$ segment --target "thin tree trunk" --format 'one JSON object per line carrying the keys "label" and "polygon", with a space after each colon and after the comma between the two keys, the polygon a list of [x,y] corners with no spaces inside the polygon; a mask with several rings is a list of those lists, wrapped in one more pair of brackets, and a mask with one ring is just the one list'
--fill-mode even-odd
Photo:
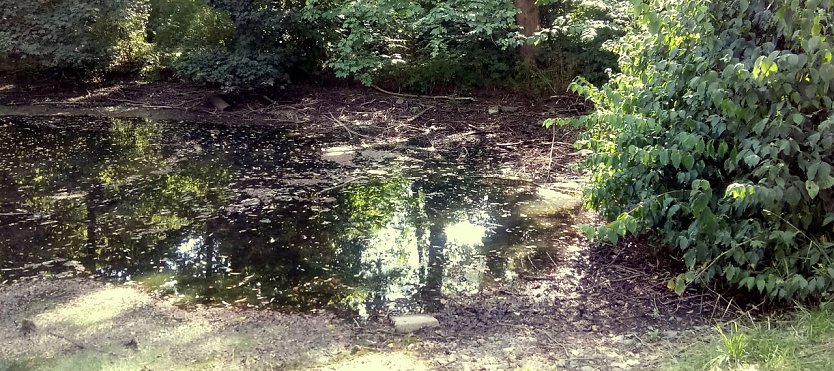
{"label": "thin tree trunk", "polygon": [[[540,10],[535,0],[515,0],[515,4],[519,11],[516,18],[518,25],[521,29],[522,34],[527,37],[533,36],[540,28]],[[536,47],[526,42],[520,49],[521,58],[523,63],[527,65],[535,65]]]}

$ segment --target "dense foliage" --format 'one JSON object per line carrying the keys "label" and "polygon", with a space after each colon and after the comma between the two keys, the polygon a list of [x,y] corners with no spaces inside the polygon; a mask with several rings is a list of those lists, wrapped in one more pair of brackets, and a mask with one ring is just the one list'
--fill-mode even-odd
{"label": "dense foliage", "polygon": [[283,87],[290,82],[290,75],[296,71],[302,71],[314,61],[318,55],[318,43],[310,25],[301,20],[297,5],[290,1],[251,0],[247,1],[225,0],[213,0],[208,3],[216,9],[228,14],[234,27],[234,35],[229,44],[218,48],[203,48],[183,56],[174,66],[180,75],[194,80],[220,84],[227,88],[242,87]]}
{"label": "dense foliage", "polygon": [[[286,86],[292,79],[325,73],[366,83],[420,92],[472,90],[483,86],[502,86],[558,95],[578,73],[597,83],[607,80],[607,69],[616,69],[616,58],[603,44],[620,36],[624,23],[624,0],[608,5],[597,0],[540,0],[533,15],[536,33],[521,32],[519,2],[508,0],[378,0],[366,1],[344,0],[115,0],[73,0],[20,2],[0,0],[0,69],[8,71],[74,70],[93,73],[142,71],[143,76],[161,78],[172,76],[219,85],[227,89]],[[534,50],[537,56],[531,64],[519,51]]]}
{"label": "dense foliage", "polygon": [[543,28],[539,34],[533,37],[531,41],[540,47],[538,65],[546,70],[555,69],[551,75],[562,76],[571,79],[578,75],[592,83],[600,85],[608,81],[609,74],[618,70],[617,57],[610,45],[622,36],[629,23],[630,6],[628,1],[603,1],[599,0],[559,1],[540,1],[543,5]]}
{"label": "dense foliage", "polygon": [[40,0],[24,1],[0,0],[0,70],[10,70],[22,68],[35,69],[56,69],[80,71],[119,70],[130,70],[143,65],[149,51],[149,46],[144,40],[145,28],[150,10],[149,1],[119,0],[97,1],[63,0]]}
{"label": "dense foliage", "polygon": [[306,10],[307,18],[334,25],[333,34],[326,37],[334,40],[325,65],[330,68],[340,77],[353,77],[368,85],[381,77],[396,80],[403,85],[425,91],[435,85],[463,81],[475,83],[480,79],[486,80],[506,75],[515,56],[507,51],[520,45],[521,41],[515,31],[515,8],[512,1],[454,0],[433,2],[392,0],[357,1],[343,0],[324,3],[309,1]]}
{"label": "dense foliage", "polygon": [[589,205],[600,210],[610,223],[589,233],[612,241],[628,233],[654,236],[684,260],[689,272],[672,280],[669,286],[681,292],[688,283],[721,280],[780,299],[819,297],[831,292],[834,282],[834,126],[834,7],[831,0],[786,1],[743,0],[729,1],[664,0],[634,3],[638,24],[619,47],[622,72],[600,90],[581,82],[574,87],[592,99],[598,110],[582,120],[588,129],[584,144],[594,152],[584,164],[592,171],[592,183],[586,197]]}
{"label": "dense foliage", "polygon": [[[436,1],[398,0],[340,1],[309,1],[305,9],[305,16],[334,30],[324,38],[331,41],[325,64],[340,77],[353,77],[366,84],[383,83],[411,90],[426,92],[441,89],[468,89],[514,81],[522,85],[551,93],[561,93],[569,81],[579,73],[584,73],[591,81],[602,82],[607,81],[606,68],[616,69],[616,56],[602,46],[604,42],[619,37],[627,14],[625,1],[614,1],[612,6],[593,0],[570,0],[540,1],[542,10],[541,31],[528,38],[520,32],[516,20],[518,12],[514,1],[454,0]],[[531,67],[520,64],[518,49],[525,44],[535,44],[538,48],[537,63]]]}
{"label": "dense foliage", "polygon": [[227,45],[234,36],[235,28],[229,15],[210,6],[204,0],[151,0],[152,9],[147,27],[149,40],[159,49],[165,51],[179,51],[196,49],[208,47],[221,47]]}

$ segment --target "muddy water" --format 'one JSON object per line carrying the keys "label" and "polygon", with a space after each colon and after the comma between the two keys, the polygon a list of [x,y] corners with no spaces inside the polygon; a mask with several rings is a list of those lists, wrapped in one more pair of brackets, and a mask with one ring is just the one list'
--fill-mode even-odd
{"label": "muddy water", "polygon": [[0,283],[45,274],[90,274],[124,282],[134,282],[187,301],[266,306],[298,310],[333,309],[365,317],[392,311],[432,311],[454,296],[472,294],[560,261],[561,247],[578,236],[574,226],[575,198],[523,182],[486,176],[481,170],[490,164],[447,161],[435,153],[414,148],[371,149],[342,146],[262,127],[228,127],[137,119],[45,118],[0,118]]}

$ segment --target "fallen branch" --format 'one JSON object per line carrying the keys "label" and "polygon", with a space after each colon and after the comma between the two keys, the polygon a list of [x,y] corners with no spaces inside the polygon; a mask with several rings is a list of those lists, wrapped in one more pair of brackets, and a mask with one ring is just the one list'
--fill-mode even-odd
{"label": "fallen branch", "polygon": [[385,94],[386,94],[398,97],[406,98],[429,99],[434,99],[457,100],[465,100],[474,102],[478,100],[471,97],[445,96],[432,96],[409,94],[392,92],[381,88],[373,84],[371,87]]}
{"label": "fallen branch", "polygon": [[371,137],[360,133],[350,129],[348,126],[339,119],[335,117],[332,113],[328,113],[333,122],[337,123],[341,126],[346,130],[350,137],[354,134],[360,137],[368,138],[372,138]]}
{"label": "fallen branch", "polygon": [[405,121],[406,123],[410,123],[414,121],[425,113],[434,108],[434,106],[431,106],[419,112]]}

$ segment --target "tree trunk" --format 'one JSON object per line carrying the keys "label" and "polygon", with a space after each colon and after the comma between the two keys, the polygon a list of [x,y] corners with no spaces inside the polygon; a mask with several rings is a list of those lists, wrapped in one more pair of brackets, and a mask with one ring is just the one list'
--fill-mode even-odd
{"label": "tree trunk", "polygon": [[[519,11],[516,18],[518,25],[521,29],[522,34],[528,38],[540,30],[540,12],[539,7],[536,3],[536,0],[515,0],[516,7]],[[535,65],[536,47],[526,42],[520,49],[521,58],[523,63],[527,65]]]}

